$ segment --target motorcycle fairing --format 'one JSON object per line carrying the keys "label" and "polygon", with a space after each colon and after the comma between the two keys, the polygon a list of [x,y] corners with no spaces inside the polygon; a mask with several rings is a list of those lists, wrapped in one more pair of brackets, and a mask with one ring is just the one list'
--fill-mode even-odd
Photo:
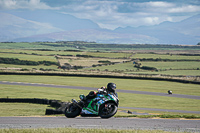
{"label": "motorcycle fairing", "polygon": [[116,98],[113,96],[109,94],[107,95],[97,94],[97,96],[93,99],[91,100],[87,106],[88,107],[83,107],[81,113],[81,114],[85,114],[98,115],[99,111],[99,109],[100,105],[104,104],[106,102],[111,100],[115,101]]}

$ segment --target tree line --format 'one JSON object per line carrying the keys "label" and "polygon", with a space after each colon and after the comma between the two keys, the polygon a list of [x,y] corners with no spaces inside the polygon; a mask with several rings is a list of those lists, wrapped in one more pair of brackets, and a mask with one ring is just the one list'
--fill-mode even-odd
{"label": "tree line", "polygon": [[58,63],[57,62],[47,61],[35,61],[21,60],[17,58],[6,58],[0,57],[0,63],[3,64],[8,64],[23,65],[30,65],[35,66],[43,64],[43,65],[47,66],[54,65],[58,65]]}
{"label": "tree line", "polygon": [[191,46],[185,45],[179,45],[163,44],[104,44],[92,42],[80,42],[82,41],[69,42],[65,41],[67,42],[62,41],[64,42],[60,41],[62,42],[49,42],[47,43],[43,42],[38,45],[42,45],[44,46],[61,47],[70,47],[75,48],[81,50],[79,49],[92,48],[146,48],[144,49],[148,48],[163,49],[200,49],[197,45],[200,45],[200,43],[199,43],[196,45],[189,45]]}

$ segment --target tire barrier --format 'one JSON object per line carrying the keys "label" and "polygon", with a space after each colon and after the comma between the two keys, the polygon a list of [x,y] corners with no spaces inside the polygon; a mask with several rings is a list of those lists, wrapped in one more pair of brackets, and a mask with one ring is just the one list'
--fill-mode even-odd
{"label": "tire barrier", "polygon": [[64,114],[64,112],[65,108],[70,104],[67,102],[62,102],[59,100],[50,100],[46,99],[32,98],[0,98],[0,102],[5,103],[28,103],[39,104],[50,105],[50,107],[56,108],[54,109],[46,109],[45,115],[51,115],[60,114]]}
{"label": "tire barrier", "polygon": [[63,111],[51,109],[46,109],[45,115],[52,115],[59,114],[63,114]]}
{"label": "tire barrier", "polygon": [[[54,103],[54,101],[52,105],[49,106],[54,107],[55,107],[54,104],[55,106],[56,104],[56,109],[46,109],[45,115],[51,115],[60,114],[64,114],[65,109],[68,107],[69,103],[65,102],[60,102]],[[61,106],[58,106],[59,105]]]}
{"label": "tire barrier", "polygon": [[49,105],[50,101],[51,100],[46,99],[42,99],[34,98],[33,99],[29,98],[0,98],[0,102],[4,102],[15,103],[31,103],[40,104],[44,104]]}

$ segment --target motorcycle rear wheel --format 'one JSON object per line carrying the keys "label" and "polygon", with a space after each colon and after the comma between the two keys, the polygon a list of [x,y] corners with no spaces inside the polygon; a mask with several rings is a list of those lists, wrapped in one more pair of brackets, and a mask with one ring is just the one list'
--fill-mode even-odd
{"label": "motorcycle rear wheel", "polygon": [[78,116],[80,114],[81,110],[78,106],[72,103],[65,109],[65,113],[64,111],[66,117],[69,118],[74,118]]}
{"label": "motorcycle rear wheel", "polygon": [[107,104],[103,104],[100,109],[99,112],[99,116],[102,118],[109,118],[115,115],[117,112],[118,107],[113,103],[105,103]]}

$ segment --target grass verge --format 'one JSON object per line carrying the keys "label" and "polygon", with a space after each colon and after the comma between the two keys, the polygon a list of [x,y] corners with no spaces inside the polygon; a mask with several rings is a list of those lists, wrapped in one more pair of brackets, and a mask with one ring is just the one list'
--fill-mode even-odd
{"label": "grass verge", "polygon": [[[0,132],[5,133],[17,133],[15,132],[20,133],[50,133],[48,132],[53,133],[109,133],[107,132],[112,133],[177,133],[177,132],[168,131],[156,130],[124,130],[108,129],[83,129],[67,128],[44,128],[46,129],[42,128],[37,128],[39,129],[0,129]],[[179,132],[179,133],[183,133],[183,132]],[[188,133],[186,132],[185,132],[184,133]]]}
{"label": "grass verge", "polygon": [[44,116],[45,114],[45,113],[46,108],[50,108],[46,106],[48,105],[29,104],[27,103],[0,103],[0,116]]}
{"label": "grass verge", "polygon": [[193,119],[200,119],[200,116],[192,115],[174,115],[166,114],[162,114],[160,115],[124,115],[126,116],[121,115],[117,115],[114,117],[130,117],[145,118],[178,118]]}

